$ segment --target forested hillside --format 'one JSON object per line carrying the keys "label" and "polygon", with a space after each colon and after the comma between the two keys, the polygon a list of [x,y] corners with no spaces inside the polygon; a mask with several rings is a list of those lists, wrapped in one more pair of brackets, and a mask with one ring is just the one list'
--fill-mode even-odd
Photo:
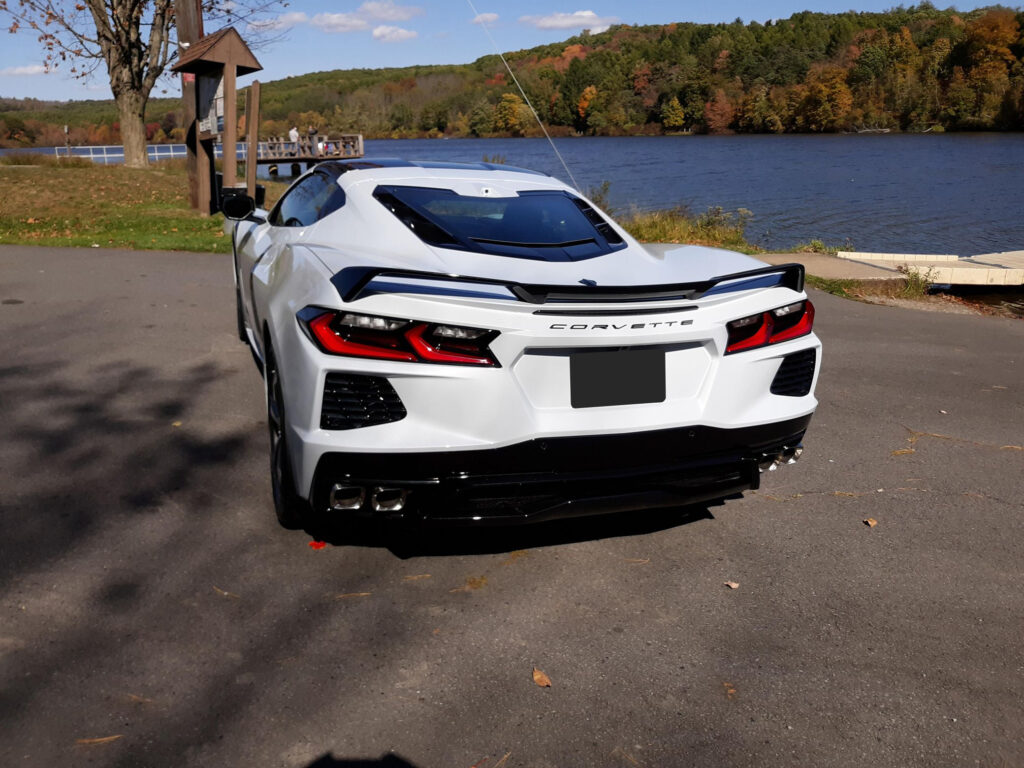
{"label": "forested hillside", "polygon": [[[928,2],[883,13],[800,13],[784,20],[710,25],[679,23],[657,26],[616,26],[598,35],[583,34],[556,44],[506,54],[534,106],[554,133],[619,134],[677,132],[829,132],[870,129],[911,130],[1024,130],[1024,12],[997,6],[969,12],[938,10]],[[292,124],[342,132],[363,132],[367,137],[441,135],[533,135],[539,130],[496,55],[464,65],[322,72],[263,84],[263,133],[283,135]],[[0,105],[0,136],[7,144],[53,143],[53,127],[70,123],[75,141],[117,140],[112,103],[105,116],[73,104],[11,110],[9,101]],[[180,114],[173,99],[150,104],[151,136],[155,141],[180,137]]]}

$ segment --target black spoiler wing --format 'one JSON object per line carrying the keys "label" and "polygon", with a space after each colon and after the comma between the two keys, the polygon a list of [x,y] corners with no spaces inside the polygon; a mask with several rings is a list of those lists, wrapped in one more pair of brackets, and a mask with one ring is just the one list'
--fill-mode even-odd
{"label": "black spoiler wing", "polygon": [[798,292],[803,292],[805,272],[803,265],[794,262],[714,277],[703,281],[674,284],[621,286],[524,284],[492,278],[485,278],[384,267],[347,267],[335,274],[331,280],[345,303],[359,300],[374,279],[384,276],[504,287],[519,300],[530,304],[563,303],[640,302],[678,299],[683,300],[698,299],[721,283],[779,275],[778,284]]}

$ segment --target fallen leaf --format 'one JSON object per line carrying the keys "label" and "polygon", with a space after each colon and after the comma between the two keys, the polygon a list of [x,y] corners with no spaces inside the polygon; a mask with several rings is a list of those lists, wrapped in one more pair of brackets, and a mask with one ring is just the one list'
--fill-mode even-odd
{"label": "fallen leaf", "polygon": [[534,668],[532,674],[533,680],[537,686],[550,688],[552,685],[550,678],[542,671],[537,668]]}
{"label": "fallen leaf", "polygon": [[892,451],[891,454],[892,456],[896,456],[912,454],[917,451],[913,448],[903,448],[905,449],[900,449]]}
{"label": "fallen leaf", "polygon": [[625,558],[625,562],[633,564],[646,564],[650,563],[650,558],[643,558],[645,559],[637,558]]}
{"label": "fallen leaf", "polygon": [[857,497],[859,494],[849,492],[837,491],[833,491],[832,495],[840,497]]}
{"label": "fallen leaf", "polygon": [[432,578],[430,574],[418,574],[416,575],[410,575],[403,577],[403,581],[406,582],[418,581],[419,580]]}
{"label": "fallen leaf", "polygon": [[218,594],[224,597],[235,599],[240,599],[240,596],[220,588],[215,585],[212,585],[213,590]]}
{"label": "fallen leaf", "polygon": [[183,422],[179,421],[174,421],[176,422],[172,422],[172,427],[181,427]]}
{"label": "fallen leaf", "polygon": [[731,701],[736,694],[736,688],[729,682],[723,682],[723,685],[727,699]]}
{"label": "fallen leaf", "polygon": [[451,593],[466,592],[479,589],[483,587],[487,584],[487,579],[485,575],[480,577],[472,577],[467,579],[465,585],[450,590]]}
{"label": "fallen leaf", "polygon": [[109,743],[117,740],[123,738],[123,734],[114,735],[105,737],[91,738],[84,738],[76,739],[76,744],[81,745],[97,745]]}
{"label": "fallen leaf", "polygon": [[341,600],[350,598],[359,597],[370,596],[372,592],[356,592],[352,593],[348,593],[338,594],[334,596],[334,600]]}
{"label": "fallen leaf", "polygon": [[992,389],[1001,390],[1005,390],[1009,388],[1007,386],[997,385],[992,385]]}
{"label": "fallen leaf", "polygon": [[142,704],[149,704],[153,703],[153,700],[139,695],[130,693],[126,695],[127,700],[133,703]]}
{"label": "fallen leaf", "polygon": [[478,762],[473,764],[470,768],[482,768],[483,765],[489,761],[489,757],[484,757]]}
{"label": "fallen leaf", "polygon": [[1005,445],[1001,446],[1000,450],[1009,450],[1024,451],[1024,446],[1016,445]]}
{"label": "fallen leaf", "polygon": [[873,518],[868,518],[862,521],[864,524],[871,528],[877,526],[878,522]]}
{"label": "fallen leaf", "polygon": [[327,546],[325,541],[312,540],[308,544],[309,547],[315,550],[321,550]]}
{"label": "fallen leaf", "polygon": [[509,751],[500,759],[498,763],[495,764],[494,768],[502,768],[508,760],[512,753]]}
{"label": "fallen leaf", "polygon": [[733,590],[737,589],[740,585],[738,582],[731,581],[727,581],[723,583],[725,584],[724,585]]}

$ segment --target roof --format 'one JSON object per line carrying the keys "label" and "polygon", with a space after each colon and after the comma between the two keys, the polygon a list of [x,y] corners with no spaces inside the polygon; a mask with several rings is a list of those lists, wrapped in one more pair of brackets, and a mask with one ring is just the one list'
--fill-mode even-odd
{"label": "roof", "polygon": [[232,27],[226,27],[191,44],[172,67],[172,71],[202,74],[219,66],[234,64],[238,75],[248,74],[262,70],[261,66],[237,31]]}
{"label": "roof", "polygon": [[491,171],[498,172],[513,172],[548,177],[549,175],[541,172],[508,165],[483,162],[464,163],[441,161],[413,161],[396,158],[386,158],[363,158],[352,160],[346,160],[326,161],[320,165],[329,165],[340,174],[351,171],[393,168],[417,168],[435,170]]}

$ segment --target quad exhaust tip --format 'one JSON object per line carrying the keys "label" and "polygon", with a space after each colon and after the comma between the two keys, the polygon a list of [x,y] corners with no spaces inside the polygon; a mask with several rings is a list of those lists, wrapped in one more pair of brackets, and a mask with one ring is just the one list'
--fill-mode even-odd
{"label": "quad exhaust tip", "polygon": [[804,449],[801,443],[795,446],[784,446],[780,452],[774,455],[768,454],[764,454],[761,459],[759,469],[761,473],[767,471],[771,472],[776,470],[783,465],[791,465],[796,463],[801,458]]}
{"label": "quad exhaust tip", "polygon": [[366,498],[366,493],[365,489],[359,486],[354,486],[339,484],[335,484],[330,491],[329,502],[330,509],[333,511],[347,511],[358,510],[364,505]]}
{"label": "quad exhaust tip", "polygon": [[376,512],[400,512],[405,506],[409,492],[405,489],[382,487],[375,487],[371,490],[361,486],[341,484],[332,485],[329,497],[329,508],[333,511],[356,511],[362,509],[369,499],[370,509]]}
{"label": "quad exhaust tip", "polygon": [[376,512],[399,512],[404,508],[408,494],[407,490],[395,488],[377,487],[372,490],[371,503],[372,509]]}

